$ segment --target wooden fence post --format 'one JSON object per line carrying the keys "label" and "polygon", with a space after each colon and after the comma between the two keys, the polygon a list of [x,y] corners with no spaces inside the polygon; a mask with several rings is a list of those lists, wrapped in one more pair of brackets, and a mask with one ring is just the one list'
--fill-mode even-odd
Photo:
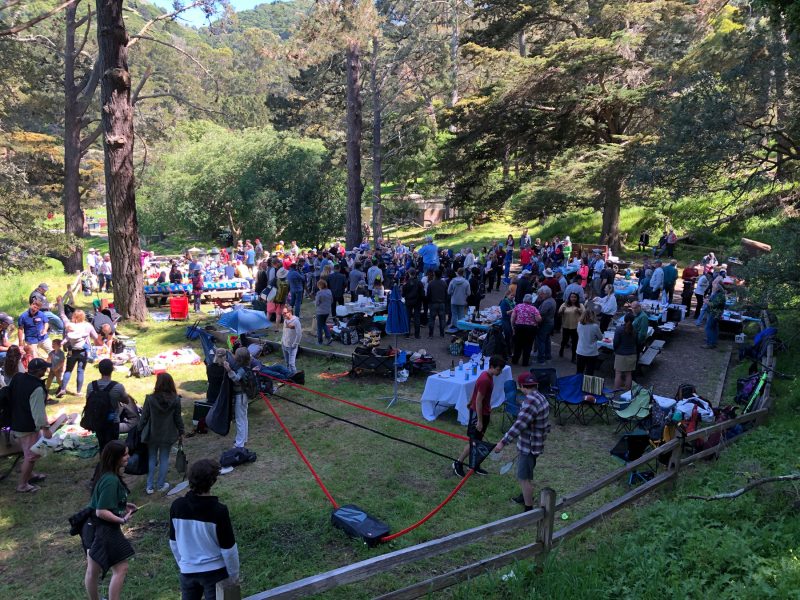
{"label": "wooden fence post", "polygon": [[536,542],[542,544],[542,551],[538,558],[541,565],[552,547],[552,540],[553,536],[555,515],[556,493],[552,488],[543,488],[540,493],[540,507],[544,512],[543,518],[538,523],[537,527]]}
{"label": "wooden fence post", "polygon": [[216,600],[241,600],[241,588],[239,582],[228,578],[221,581],[216,584]]}
{"label": "wooden fence post", "polygon": [[678,472],[680,468],[684,441],[680,438],[670,454],[668,465],[668,469],[674,473],[671,484],[673,490],[677,484]]}

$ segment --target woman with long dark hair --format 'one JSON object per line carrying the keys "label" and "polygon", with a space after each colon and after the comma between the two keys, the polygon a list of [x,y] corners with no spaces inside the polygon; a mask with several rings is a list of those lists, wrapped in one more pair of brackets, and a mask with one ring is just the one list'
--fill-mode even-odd
{"label": "woman with long dark hair", "polygon": [[636,367],[637,361],[637,334],[633,327],[634,315],[628,311],[625,315],[623,324],[617,327],[615,331],[613,345],[615,356],[614,369],[615,367],[615,389],[621,389],[630,390],[632,383],[632,374]]}
{"label": "woman with long dark hair", "polygon": [[[184,426],[181,414],[181,399],[178,395],[173,378],[167,373],[160,373],[157,377],[153,393],[146,396],[138,428],[142,433],[142,441],[147,444],[149,453],[149,464],[146,488],[147,495],[153,494],[156,489],[161,492],[169,491],[170,484],[165,481],[169,465],[170,450],[175,441],[182,440],[184,433]],[[153,488],[157,463],[158,467],[157,487]]]}
{"label": "woman with long dark hair", "polygon": [[133,548],[122,532],[121,525],[126,524],[137,509],[136,505],[128,502],[129,489],[121,477],[129,458],[127,448],[123,442],[113,439],[104,448],[101,454],[99,475],[95,482],[89,506],[94,511],[84,527],[81,536],[84,548],[87,552],[87,566],[84,583],[90,600],[99,600],[98,580],[110,569],[112,574],[108,590],[108,600],[120,600],[121,592],[128,569],[128,559],[134,555]]}
{"label": "woman with long dark hair", "polygon": [[4,385],[8,385],[15,374],[22,371],[20,368],[22,357],[22,352],[18,345],[11,345],[7,351],[3,366],[3,371]]}

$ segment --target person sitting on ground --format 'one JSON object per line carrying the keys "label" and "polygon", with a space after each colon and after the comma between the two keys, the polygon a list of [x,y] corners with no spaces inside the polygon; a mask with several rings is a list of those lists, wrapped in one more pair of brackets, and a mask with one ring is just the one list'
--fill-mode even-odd
{"label": "person sitting on ground", "polygon": [[[146,495],[152,495],[155,490],[164,493],[170,489],[170,485],[165,478],[169,467],[170,451],[175,441],[182,442],[184,434],[184,426],[181,414],[181,398],[178,394],[173,378],[169,373],[158,373],[153,393],[146,396],[142,411],[142,415],[137,427],[142,434],[141,441],[148,445],[148,472],[146,484]],[[157,464],[158,468],[157,482],[155,481]]]}
{"label": "person sitting on ground", "polygon": [[523,373],[518,376],[517,381],[525,397],[520,407],[515,421],[503,437],[494,448],[494,453],[500,453],[506,445],[517,439],[517,477],[522,493],[518,496],[511,499],[515,502],[523,505],[523,512],[531,511],[533,507],[533,476],[538,456],[542,454],[547,435],[550,431],[549,414],[549,405],[546,397],[538,391],[538,382],[531,373]]}
{"label": "person sitting on ground", "polygon": [[[469,404],[469,420],[467,430],[467,436],[472,440],[482,440],[489,426],[492,407],[491,402],[494,385],[494,378],[501,374],[506,365],[505,359],[501,356],[495,355],[490,358],[488,369],[480,374],[475,384]],[[464,460],[469,454],[471,447],[469,442],[462,451],[457,460],[452,463],[453,472],[458,476],[463,478],[466,474]],[[478,468],[474,471],[479,474],[486,474],[485,470]]]}
{"label": "person sitting on ground", "polygon": [[182,598],[216,598],[216,584],[226,578],[238,582],[240,570],[239,554],[227,506],[211,495],[211,489],[216,482],[220,471],[220,465],[216,460],[200,459],[189,466],[188,477],[190,490],[185,496],[174,501],[170,509],[169,545],[178,566]]}
{"label": "person sitting on ground", "polygon": [[[23,457],[19,480],[16,489],[17,493],[33,493],[40,489],[34,484],[45,480],[46,475],[33,472],[34,464],[41,457],[31,449],[38,440],[40,435],[48,439],[52,437],[45,408],[48,395],[42,379],[51,365],[42,359],[36,358],[29,363],[27,373],[16,372],[11,379],[8,385],[11,418],[10,427],[13,434],[22,449]],[[9,351],[6,362],[15,355]]]}
{"label": "person sitting on ground", "polygon": [[141,409],[137,406],[136,402],[132,396],[126,394],[124,400],[120,403],[119,420],[120,420],[119,429],[120,433],[128,433],[133,430],[136,429],[141,418]]}
{"label": "person sitting on ground", "polygon": [[19,346],[22,347],[26,344],[36,348],[46,355],[52,350],[52,343],[48,335],[49,323],[47,319],[41,311],[42,305],[38,299],[34,298],[29,304],[29,308],[19,316],[17,323],[18,331],[17,330]]}

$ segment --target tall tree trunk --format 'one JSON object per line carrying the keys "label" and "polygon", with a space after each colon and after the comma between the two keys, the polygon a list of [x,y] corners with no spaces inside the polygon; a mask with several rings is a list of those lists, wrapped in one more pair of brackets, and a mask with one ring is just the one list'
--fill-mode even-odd
{"label": "tall tree trunk", "polygon": [[363,184],[361,178],[361,159],[362,109],[362,101],[360,92],[361,50],[358,40],[349,40],[346,52],[346,143],[347,165],[347,193],[346,238],[347,248],[353,248],[359,244],[362,236],[361,217],[361,202],[363,191]]}
{"label": "tall tree trunk", "polygon": [[620,221],[622,177],[618,172],[615,171],[608,174],[603,192],[603,212],[602,227],[600,243],[607,245],[611,248],[614,253],[618,253],[621,248]]}
{"label": "tall tree trunk", "polygon": [[451,82],[450,107],[455,106],[459,99],[459,44],[460,32],[458,8],[458,0],[450,0],[451,14],[452,21],[451,26],[450,52],[451,68],[450,78]]}
{"label": "tall tree trunk", "polygon": [[382,122],[382,104],[381,91],[377,76],[379,52],[380,48],[378,36],[374,35],[372,41],[373,46],[370,77],[373,101],[373,136],[372,145],[373,163],[372,167],[373,185],[373,202],[372,233],[375,240],[382,238],[382,200],[381,196],[382,170],[382,140],[381,136]]}
{"label": "tall tree trunk", "polygon": [[519,53],[521,57],[526,57],[527,53],[526,42],[526,36],[524,30],[520,30],[518,34],[518,39]]}
{"label": "tall tree trunk", "polygon": [[[76,47],[75,41],[77,1],[66,8],[65,13],[64,86],[65,117],[64,132],[64,163],[63,206],[65,221],[65,234],[75,240],[84,237],[84,218],[80,203],[80,193],[79,189],[81,150],[81,125],[82,115],[78,109],[78,92],[75,80],[75,69]],[[62,258],[65,273],[74,273],[83,269],[83,255],[81,243],[77,242],[69,246],[68,254]]]}
{"label": "tall tree trunk", "polygon": [[101,94],[106,193],[110,253],[112,262],[115,309],[125,318],[143,322],[147,316],[140,259],[140,246],[136,211],[133,160],[134,133],[131,100],[131,81],[127,60],[128,37],[123,17],[123,0],[96,0],[97,12],[97,31],[101,76]]}
{"label": "tall tree trunk", "polygon": [[[782,18],[778,16],[770,34],[769,52],[772,66],[771,73],[771,93],[772,103],[771,116],[774,128],[782,130],[786,124],[787,84],[788,77],[786,56],[787,50],[787,41]],[[785,159],[790,150],[789,146],[785,146],[782,152],[778,152],[775,157],[776,163],[775,178],[782,181],[785,177]]]}

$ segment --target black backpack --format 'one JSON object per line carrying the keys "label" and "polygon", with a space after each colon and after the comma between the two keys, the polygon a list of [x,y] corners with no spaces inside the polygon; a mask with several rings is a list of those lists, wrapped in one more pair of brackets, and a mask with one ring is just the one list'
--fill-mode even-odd
{"label": "black backpack", "polygon": [[244,377],[238,382],[242,390],[248,397],[251,400],[255,399],[259,393],[259,383],[256,379],[261,377],[255,373],[251,368],[246,368]]}
{"label": "black backpack", "polygon": [[104,426],[113,420],[112,414],[117,412],[118,408],[112,400],[110,393],[112,389],[116,386],[116,382],[111,382],[102,389],[95,380],[90,386],[89,393],[81,416],[80,426],[85,429],[94,432],[104,428]]}
{"label": "black backpack", "polygon": [[0,388],[0,428],[6,428],[11,426],[11,402],[10,385],[7,385]]}

